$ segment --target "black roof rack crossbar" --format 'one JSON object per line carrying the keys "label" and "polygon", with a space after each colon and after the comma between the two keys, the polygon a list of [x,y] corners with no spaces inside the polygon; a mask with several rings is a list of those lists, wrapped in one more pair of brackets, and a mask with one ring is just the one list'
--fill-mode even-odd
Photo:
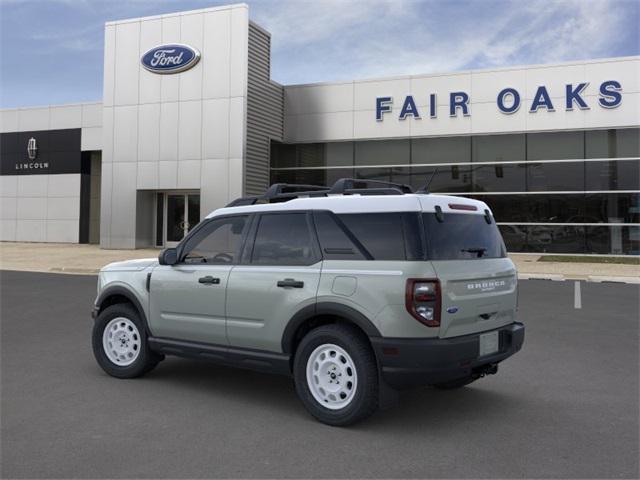
{"label": "black roof rack crossbar", "polygon": [[369,190],[373,189],[377,190],[384,189],[391,189],[395,190],[392,194],[399,194],[413,193],[412,189],[409,185],[377,180],[363,179],[343,178],[336,181],[330,190],[330,194],[343,194],[347,191],[354,194],[353,190]]}
{"label": "black roof rack crossbar", "polygon": [[343,191],[342,195],[402,195],[405,193],[397,188],[393,188],[368,188],[367,189],[359,188],[347,189]]}
{"label": "black roof rack crossbar", "polygon": [[241,197],[234,200],[226,205],[225,204],[225,208],[243,206],[254,205],[258,199],[260,197],[254,196],[250,196],[248,197]]}
{"label": "black roof rack crossbar", "polygon": [[278,197],[284,194],[289,194],[295,196],[312,192],[324,191],[329,190],[327,186],[296,184],[277,183],[270,186],[260,199],[267,200]]}

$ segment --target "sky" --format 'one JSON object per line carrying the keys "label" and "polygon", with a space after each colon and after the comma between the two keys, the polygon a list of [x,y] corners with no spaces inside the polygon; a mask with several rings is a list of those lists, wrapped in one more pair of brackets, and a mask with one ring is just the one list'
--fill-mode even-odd
{"label": "sky", "polygon": [[[348,80],[396,75],[442,73],[473,69],[625,56],[640,55],[640,0],[351,0],[248,0],[250,18],[272,33],[272,79],[283,84]],[[167,13],[234,3],[230,0],[0,0],[0,104],[2,108],[97,101],[102,99],[103,29],[106,21]]]}

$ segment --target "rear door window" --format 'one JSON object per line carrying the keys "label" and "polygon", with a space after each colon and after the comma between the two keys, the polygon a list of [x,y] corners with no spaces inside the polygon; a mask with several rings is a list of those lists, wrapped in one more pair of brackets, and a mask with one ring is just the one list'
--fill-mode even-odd
{"label": "rear door window", "polygon": [[506,257],[506,250],[502,238],[493,218],[491,219],[491,223],[487,223],[484,215],[451,213],[444,214],[444,219],[441,223],[436,217],[435,213],[424,213],[423,218],[428,250],[428,259],[433,260],[452,260],[497,258]]}
{"label": "rear door window", "polygon": [[317,250],[311,232],[306,213],[288,213],[286,214],[265,214],[260,217],[252,253],[251,263],[259,265],[310,265],[318,261]]}

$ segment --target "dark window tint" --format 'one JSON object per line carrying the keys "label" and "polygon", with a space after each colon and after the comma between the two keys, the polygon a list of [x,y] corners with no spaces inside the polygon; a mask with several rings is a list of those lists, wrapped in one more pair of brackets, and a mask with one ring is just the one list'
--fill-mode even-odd
{"label": "dark window tint", "polygon": [[513,252],[567,253],[585,253],[585,226],[531,225],[500,225],[500,230],[503,236],[508,251]]}
{"label": "dark window tint", "polygon": [[375,141],[366,141],[356,142],[355,147],[355,165],[383,165],[406,164],[410,164],[410,144],[409,140],[377,140]]}
{"label": "dark window tint", "polygon": [[487,258],[498,258],[506,256],[503,241],[495,222],[487,223],[484,215],[472,214],[445,214],[442,222],[438,221],[434,213],[423,213],[425,233],[427,239],[428,253],[428,258],[432,260],[453,260]]}
{"label": "dark window tint", "polygon": [[417,218],[412,213],[373,213],[369,214],[343,214],[338,217],[374,260],[415,260],[421,258],[420,246],[421,242],[419,233],[416,228]]}
{"label": "dark window tint", "polygon": [[156,200],[156,246],[162,246],[163,244],[164,222],[164,193],[157,193]]}
{"label": "dark window tint", "polygon": [[594,226],[592,227],[586,227],[586,253],[609,254],[640,255],[640,227],[636,226],[612,226],[598,227]]}
{"label": "dark window tint", "polygon": [[584,162],[569,162],[533,163],[527,164],[527,179],[529,191],[580,191],[584,190]]}
{"label": "dark window tint", "polygon": [[494,165],[483,165],[473,167],[473,192],[518,192],[525,191],[526,185],[525,164],[496,164]]}
{"label": "dark window tint", "polygon": [[617,160],[615,161],[602,161],[586,162],[586,172],[585,189],[589,191],[598,190],[637,190],[640,186],[640,161],[634,160]]}
{"label": "dark window tint", "polygon": [[211,221],[190,238],[185,245],[183,253],[183,262],[189,264],[229,264],[236,263],[238,250],[240,245],[240,241],[247,222],[247,216],[239,216]]}
{"label": "dark window tint", "polygon": [[539,133],[527,134],[527,160],[533,160],[579,159],[584,159],[584,132],[549,132],[547,133]]}
{"label": "dark window tint", "polygon": [[276,168],[301,167],[352,166],[354,161],[354,146],[353,142],[340,142],[305,144],[284,144],[277,142],[271,142],[271,167]]}
{"label": "dark window tint", "polygon": [[317,261],[314,250],[313,243],[305,213],[294,213],[290,214],[274,214],[264,215],[260,218],[253,250],[251,263],[265,265],[309,265]]}
{"label": "dark window tint", "polygon": [[286,168],[298,166],[296,160],[296,145],[284,144],[277,142],[272,142],[270,154],[271,158],[271,167],[276,168]]}
{"label": "dark window tint", "polygon": [[413,139],[411,150],[411,163],[416,164],[439,163],[450,163],[471,162],[471,137],[441,137],[439,138]]}
{"label": "dark window tint", "polygon": [[324,259],[333,260],[362,260],[366,259],[357,243],[357,240],[353,241],[353,235],[350,239],[351,232],[337,223],[337,219],[334,215],[328,212],[315,212],[314,217],[316,228]]}
{"label": "dark window tint", "polygon": [[442,166],[437,168],[437,173],[435,167],[411,167],[411,184],[414,190],[424,187],[429,182],[429,191],[433,193],[468,192],[472,191],[472,168],[469,166]]}
{"label": "dark window tint", "polygon": [[361,179],[374,180],[404,184],[410,184],[410,171],[409,167],[395,167],[393,168],[355,168],[355,178]]}
{"label": "dark window tint", "polygon": [[514,134],[512,135],[489,135],[472,137],[473,149],[473,162],[497,162],[526,160],[526,143],[524,134]]}
{"label": "dark window tint", "polygon": [[352,168],[341,168],[339,169],[329,169],[325,170],[319,169],[281,170],[271,170],[271,183],[281,183],[302,184],[321,185],[332,186],[339,178],[354,178],[354,173]]}
{"label": "dark window tint", "polygon": [[609,223],[640,223],[640,193],[615,193],[611,194],[586,194],[586,211],[585,216],[588,220],[584,223],[594,223],[602,222]]}
{"label": "dark window tint", "polygon": [[542,194],[528,195],[526,203],[528,222],[571,223],[584,216],[584,194],[581,193],[577,194]]}
{"label": "dark window tint", "polygon": [[589,131],[585,132],[586,158],[615,158],[636,157],[640,156],[640,129],[617,129]]}

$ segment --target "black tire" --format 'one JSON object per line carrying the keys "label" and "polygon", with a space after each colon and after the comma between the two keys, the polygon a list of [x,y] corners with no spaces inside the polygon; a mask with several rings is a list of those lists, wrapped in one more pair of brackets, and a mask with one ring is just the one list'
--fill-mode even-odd
{"label": "black tire", "polygon": [[[99,314],[95,321],[92,334],[92,343],[94,355],[99,365],[105,372],[114,377],[121,378],[133,378],[141,376],[152,370],[165,356],[155,353],[149,348],[145,326],[136,309],[132,306],[128,304],[116,304],[108,307]],[[140,349],[137,357],[134,362],[126,366],[120,366],[110,360],[105,352],[103,344],[103,333],[109,322],[118,317],[122,317],[129,320],[135,324],[140,336]]]}
{"label": "black tire", "polygon": [[461,388],[472,383],[478,379],[470,376],[469,377],[465,377],[447,382],[440,383],[432,385],[434,387],[438,389],[445,390],[449,390]]}
{"label": "black tire", "polygon": [[[318,327],[311,331],[303,338],[296,351],[294,362],[294,377],[297,394],[308,411],[321,422],[333,426],[345,426],[353,424],[366,418],[373,414],[378,409],[379,391],[377,364],[374,354],[365,336],[359,330],[345,325],[331,324]],[[317,347],[324,344],[334,344],[345,350],[351,358],[355,367],[357,378],[357,385],[351,401],[343,408],[334,410],[327,408],[314,398],[308,385],[306,372],[308,359]]]}

